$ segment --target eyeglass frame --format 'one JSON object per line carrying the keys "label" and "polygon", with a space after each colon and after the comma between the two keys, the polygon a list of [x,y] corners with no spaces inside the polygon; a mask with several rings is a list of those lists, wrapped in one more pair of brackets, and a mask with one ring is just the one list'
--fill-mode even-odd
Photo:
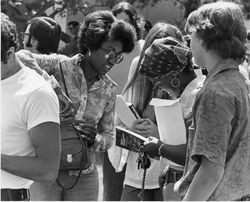
{"label": "eyeglass frame", "polygon": [[[109,61],[113,58],[110,58],[113,52],[114,55],[115,53],[114,57],[115,61],[115,64],[118,64],[122,62],[123,58],[122,53],[116,53],[115,50],[110,49],[110,50],[105,49],[101,47],[99,48],[107,53],[104,55],[104,58],[108,61]],[[120,56],[120,58],[118,61],[117,57]]]}

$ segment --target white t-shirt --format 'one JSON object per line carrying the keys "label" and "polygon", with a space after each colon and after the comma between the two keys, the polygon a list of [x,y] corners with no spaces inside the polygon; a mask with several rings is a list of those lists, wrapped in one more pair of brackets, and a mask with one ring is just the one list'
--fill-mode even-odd
{"label": "white t-shirt", "polygon": [[[59,104],[57,96],[53,90],[45,80],[33,70],[32,70],[25,66],[15,74],[1,81],[1,153],[8,155],[23,156],[34,156],[35,152],[30,139],[28,132],[30,129],[44,122],[54,122],[59,123]],[[1,188],[13,188],[11,189],[29,188],[32,183],[32,181],[9,173],[1,170]]]}

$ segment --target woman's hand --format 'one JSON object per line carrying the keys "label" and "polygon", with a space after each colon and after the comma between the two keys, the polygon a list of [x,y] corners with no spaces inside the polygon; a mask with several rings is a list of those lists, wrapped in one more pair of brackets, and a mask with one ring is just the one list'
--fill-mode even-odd
{"label": "woman's hand", "polygon": [[154,137],[151,136],[146,139],[148,140],[144,142],[144,151],[148,156],[152,158],[159,157],[159,149],[160,147],[163,143],[158,139]]}
{"label": "woman's hand", "polygon": [[152,136],[155,137],[159,138],[159,134],[157,125],[153,123],[150,119],[138,119],[133,123],[132,130],[135,132],[146,137]]}
{"label": "woman's hand", "polygon": [[104,136],[100,134],[97,134],[96,138],[95,136],[95,142],[93,146],[91,148],[96,152],[103,152],[107,151],[110,146],[107,137]]}
{"label": "woman's hand", "polygon": [[94,145],[95,143],[96,136],[97,134],[97,130],[96,126],[90,123],[84,122],[85,121],[80,121],[74,126],[80,134],[82,138],[86,140],[87,141],[87,145],[90,147]]}
{"label": "woman's hand", "polygon": [[44,74],[43,73],[42,69],[39,66],[36,61],[36,60],[31,52],[27,50],[21,49],[23,50],[19,50],[16,54],[17,58],[26,66],[34,70],[40,75]]}

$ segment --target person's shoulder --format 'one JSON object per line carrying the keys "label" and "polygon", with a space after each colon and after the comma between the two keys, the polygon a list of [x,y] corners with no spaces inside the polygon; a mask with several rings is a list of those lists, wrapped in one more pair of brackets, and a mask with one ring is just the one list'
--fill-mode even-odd
{"label": "person's shoulder", "polygon": [[57,99],[57,97],[54,91],[51,87],[47,81],[35,71],[27,67],[23,67],[22,70],[23,68],[24,73],[22,77],[23,87],[23,93],[30,96],[38,96],[41,98],[49,97],[53,97],[53,99]]}
{"label": "person's shoulder", "polygon": [[42,85],[39,87],[38,87],[35,89],[34,90],[33,94],[40,97],[44,99],[46,96],[47,98],[50,97],[54,99],[57,99],[57,96],[55,92],[50,86],[46,84],[47,85]]}
{"label": "person's shoulder", "polygon": [[80,54],[77,54],[71,57],[68,57],[63,55],[59,55],[61,56],[60,63],[62,64],[62,68],[67,70],[67,72],[71,72],[71,73],[83,75],[83,73],[82,69],[80,65],[80,63],[84,56]]}

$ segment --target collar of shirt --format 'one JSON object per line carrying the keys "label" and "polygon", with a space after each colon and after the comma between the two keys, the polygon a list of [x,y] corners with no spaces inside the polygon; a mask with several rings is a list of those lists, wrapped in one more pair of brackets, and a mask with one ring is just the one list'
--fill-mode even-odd
{"label": "collar of shirt", "polygon": [[238,68],[239,64],[238,62],[232,59],[228,58],[229,59],[224,59],[217,64],[212,71],[208,73],[207,78],[205,82],[215,76],[221,72],[225,70],[232,69],[240,69]]}
{"label": "collar of shirt", "polygon": [[91,91],[96,90],[102,88],[110,89],[111,88],[116,86],[118,85],[106,75],[100,75],[100,79],[97,81],[91,86],[90,87],[88,91]]}

